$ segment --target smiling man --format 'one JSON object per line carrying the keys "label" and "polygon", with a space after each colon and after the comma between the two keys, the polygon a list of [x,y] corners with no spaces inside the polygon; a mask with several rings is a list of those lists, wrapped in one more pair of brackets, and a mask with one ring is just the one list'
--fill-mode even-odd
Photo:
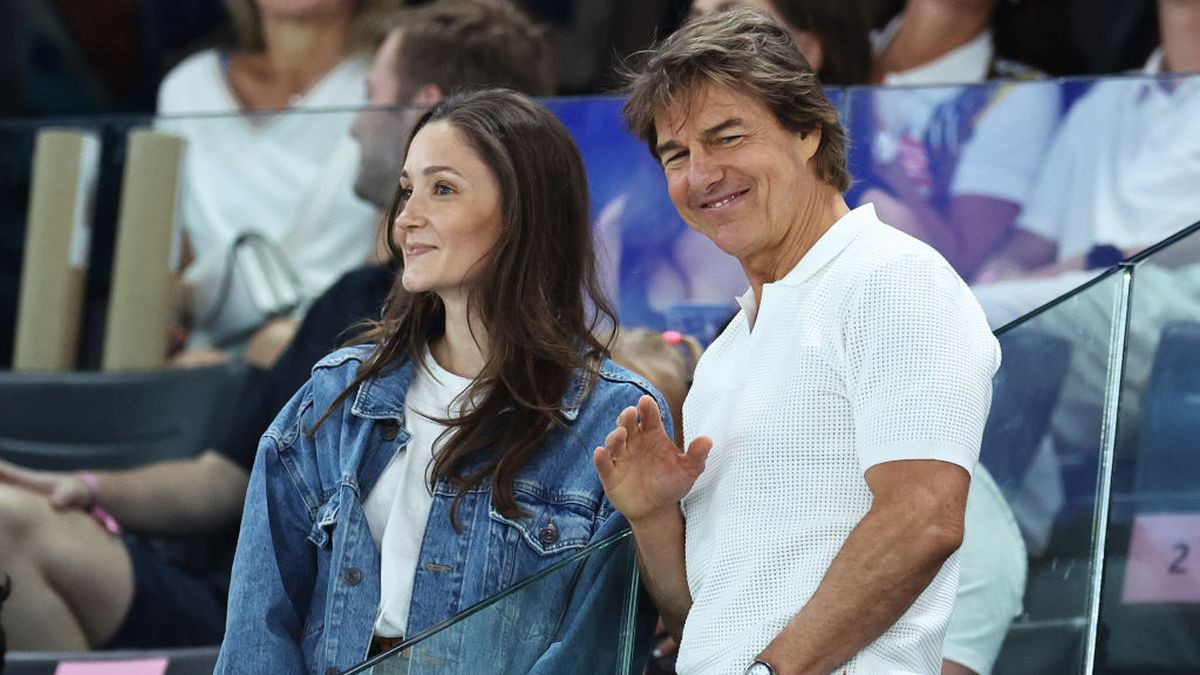
{"label": "smiling man", "polygon": [[757,11],[733,10],[691,22],[656,48],[630,79],[625,119],[661,162],[671,199],[686,223],[739,261],[750,283],[739,313],[700,360],[683,413],[688,452],[680,452],[665,435],[652,399],[624,411],[594,459],[610,499],[632,525],[647,586],[671,631],[681,635],[678,673],[931,673],[940,670],[943,634],[955,599],[965,503],[1001,354],[966,284],[932,248],[880,222],[870,204],[850,211],[841,194],[849,185],[844,134],[833,109],[790,36]]}

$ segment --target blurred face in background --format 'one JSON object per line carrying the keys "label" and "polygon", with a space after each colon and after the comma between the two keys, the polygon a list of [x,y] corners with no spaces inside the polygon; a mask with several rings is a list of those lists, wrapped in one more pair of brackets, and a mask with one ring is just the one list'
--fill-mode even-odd
{"label": "blurred face in background", "polygon": [[381,208],[386,208],[393,196],[403,159],[404,147],[412,128],[425,108],[413,99],[411,89],[398,70],[398,59],[403,38],[399,30],[389,33],[377,51],[367,76],[367,90],[368,108],[358,113],[350,132],[359,144],[360,162],[354,188],[359,197]]}
{"label": "blurred face in background", "polygon": [[689,14],[693,18],[707,15],[717,12],[739,7],[747,7],[756,9],[768,15],[776,24],[789,32],[797,46],[814,71],[820,71],[823,65],[823,48],[817,35],[810,31],[799,29],[789,24],[778,11],[770,0],[693,0]]}
{"label": "blurred face in background", "polygon": [[347,20],[354,15],[355,5],[354,0],[255,0],[255,4],[262,16],[275,19],[310,20],[317,19],[343,19]]}

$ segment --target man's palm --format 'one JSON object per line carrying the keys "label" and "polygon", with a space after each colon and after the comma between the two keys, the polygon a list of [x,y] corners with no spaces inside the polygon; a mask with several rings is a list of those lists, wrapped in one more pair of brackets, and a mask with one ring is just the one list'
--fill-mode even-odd
{"label": "man's palm", "polygon": [[605,446],[595,449],[594,462],[607,495],[617,509],[631,521],[653,516],[669,507],[674,508],[687,493],[704,468],[705,461],[712,444],[710,439],[703,437],[693,440],[686,455],[667,436],[657,404],[652,397],[644,396],[639,400],[637,409],[627,408],[618,416],[616,428],[605,438]]}

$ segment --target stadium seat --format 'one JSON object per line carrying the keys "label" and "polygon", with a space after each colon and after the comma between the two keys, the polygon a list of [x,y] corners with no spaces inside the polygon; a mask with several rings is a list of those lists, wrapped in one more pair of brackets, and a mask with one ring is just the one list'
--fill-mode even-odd
{"label": "stadium seat", "polygon": [[5,660],[4,675],[53,675],[60,663],[87,663],[129,661],[166,658],[167,662],[166,675],[211,675],[218,657],[219,647],[209,647],[157,650],[143,650],[71,653],[57,652],[10,652]]}
{"label": "stadium seat", "polygon": [[96,372],[50,373],[0,372],[0,458],[28,467],[47,469],[99,468],[118,469],[161,460],[191,456],[219,441],[245,384],[247,368],[241,365],[138,373],[102,373]]}

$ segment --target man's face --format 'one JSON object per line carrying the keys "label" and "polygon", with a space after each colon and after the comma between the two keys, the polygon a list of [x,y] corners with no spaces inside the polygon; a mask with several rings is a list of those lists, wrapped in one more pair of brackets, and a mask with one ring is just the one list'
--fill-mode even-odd
{"label": "man's face", "polygon": [[382,209],[388,207],[395,190],[403,159],[404,147],[413,126],[422,111],[416,106],[408,105],[398,110],[393,108],[407,103],[405,85],[396,69],[402,38],[401,31],[391,31],[377,51],[367,76],[367,96],[369,108],[358,113],[350,132],[359,143],[360,163],[354,188],[358,196]]}
{"label": "man's face", "polygon": [[819,181],[810,162],[819,144],[819,131],[802,135],[783,128],[765,104],[751,96],[720,85],[706,84],[697,86],[689,96],[655,116],[658,153],[665,174],[670,198],[686,223],[746,265],[766,255],[769,259],[792,227],[797,227]]}

